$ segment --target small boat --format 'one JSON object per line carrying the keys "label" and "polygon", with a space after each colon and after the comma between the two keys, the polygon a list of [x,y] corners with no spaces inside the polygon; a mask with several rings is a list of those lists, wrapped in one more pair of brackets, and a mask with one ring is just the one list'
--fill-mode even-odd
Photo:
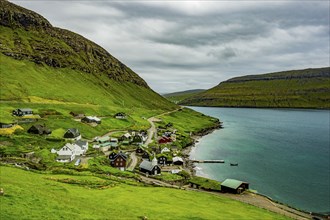
{"label": "small boat", "polygon": [[230,166],[238,166],[238,163],[230,163]]}

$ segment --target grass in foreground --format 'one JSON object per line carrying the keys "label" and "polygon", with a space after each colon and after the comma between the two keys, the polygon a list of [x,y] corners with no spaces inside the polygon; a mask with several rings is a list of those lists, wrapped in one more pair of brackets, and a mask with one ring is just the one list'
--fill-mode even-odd
{"label": "grass in foreground", "polygon": [[[69,179],[77,183],[83,182],[100,184],[104,182],[96,177],[55,175],[38,174],[14,168],[6,167],[1,166],[0,181],[0,187],[4,189],[5,195],[0,197],[1,208],[0,219],[96,219],[139,219],[143,216],[147,216],[150,219],[286,219],[286,217],[236,201],[206,193],[171,189],[158,187],[139,187],[129,186],[125,184],[115,184],[103,189],[96,189],[75,184],[63,183]],[[58,181],[58,179],[63,179],[63,181]]]}

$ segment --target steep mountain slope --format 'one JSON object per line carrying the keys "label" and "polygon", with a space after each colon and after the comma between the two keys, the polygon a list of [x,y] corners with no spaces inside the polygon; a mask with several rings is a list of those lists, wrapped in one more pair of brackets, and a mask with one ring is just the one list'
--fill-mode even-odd
{"label": "steep mountain slope", "polygon": [[131,109],[135,107],[149,109],[160,109],[164,110],[176,108],[175,106],[149,88],[145,81],[101,47],[79,35],[69,31],[54,27],[44,18],[36,13],[6,1],[0,0],[0,14],[1,90],[1,101],[30,102],[47,102],[52,101],[109,106]]}
{"label": "steep mountain slope", "polygon": [[240,107],[254,107],[299,108],[330,108],[330,67],[324,68],[297,70],[257,75],[243,76],[230,79],[206,91],[188,98],[178,103],[184,105],[209,106]]}
{"label": "steep mountain slope", "polygon": [[175,103],[177,103],[191,96],[195,95],[204,91],[206,90],[200,89],[195,89],[193,90],[189,90],[177,92],[165,94],[163,96],[169,100]]}

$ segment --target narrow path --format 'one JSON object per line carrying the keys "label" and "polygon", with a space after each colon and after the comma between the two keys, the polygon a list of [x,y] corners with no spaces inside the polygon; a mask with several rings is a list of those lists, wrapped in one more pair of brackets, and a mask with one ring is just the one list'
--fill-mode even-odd
{"label": "narrow path", "polygon": [[136,153],[134,150],[130,155],[131,159],[131,162],[128,168],[126,169],[129,171],[133,171],[135,167],[137,164],[138,158],[137,160]]}
{"label": "narrow path", "polygon": [[156,117],[162,116],[168,114],[170,114],[184,108],[185,107],[179,107],[181,108],[177,109],[167,112],[151,117],[147,119],[151,126],[148,130],[148,138],[146,142],[145,141],[145,145],[151,144],[153,140],[153,136],[156,140],[157,138],[157,130],[155,125],[154,122],[157,122],[162,121]]}
{"label": "narrow path", "polygon": [[110,136],[115,133],[123,132],[127,132],[127,130],[114,130],[110,131],[100,137]]}
{"label": "narrow path", "polygon": [[175,188],[179,189],[181,187],[174,185],[158,180],[154,179],[155,178],[150,178],[143,175],[140,175],[140,177],[144,183],[145,182],[151,184],[153,184],[161,186]]}

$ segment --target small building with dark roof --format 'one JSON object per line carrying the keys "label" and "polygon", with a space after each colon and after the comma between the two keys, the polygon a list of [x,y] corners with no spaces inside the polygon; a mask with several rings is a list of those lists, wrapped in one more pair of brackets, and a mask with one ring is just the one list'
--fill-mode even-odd
{"label": "small building with dark roof", "polygon": [[146,160],[143,160],[139,166],[140,171],[148,175],[156,175],[161,173],[161,169],[160,167],[157,163],[157,159],[155,157],[151,162]]}
{"label": "small building with dark roof", "polygon": [[81,139],[81,136],[79,130],[76,128],[72,128],[68,129],[64,135],[64,138],[69,139],[77,140]]}
{"label": "small building with dark roof", "polygon": [[110,165],[113,167],[119,168],[121,170],[125,170],[128,157],[125,153],[121,152],[113,154],[115,152],[112,152],[109,156],[110,161]]}
{"label": "small building with dark roof", "polygon": [[173,164],[176,165],[180,165],[180,166],[184,164],[182,163],[184,163],[182,158],[177,156],[175,157],[173,157]]}
{"label": "small building with dark roof", "polygon": [[228,193],[226,192],[230,193],[239,194],[243,192],[247,189],[249,189],[249,183],[238,180],[232,179],[227,179],[221,183],[221,192]]}
{"label": "small building with dark roof", "polygon": [[127,117],[125,113],[121,112],[119,112],[115,114],[114,117],[118,119],[126,119],[126,117]]}
{"label": "small building with dark roof", "polygon": [[9,128],[13,127],[13,123],[6,123],[0,122],[0,128]]}
{"label": "small building with dark roof", "polygon": [[173,160],[172,162],[172,156],[168,155],[160,154],[161,155],[157,155],[157,158],[158,164],[163,165],[163,166],[172,164]]}
{"label": "small building with dark roof", "polygon": [[49,129],[44,125],[34,125],[30,127],[27,132],[32,134],[47,135],[51,134],[51,130]]}
{"label": "small building with dark roof", "polygon": [[71,111],[69,114],[76,118],[81,118],[85,117],[85,114],[83,113],[79,113]]}
{"label": "small building with dark roof", "polygon": [[33,110],[29,108],[19,108],[21,109],[17,109],[13,110],[12,114],[16,116],[22,116],[33,115]]}
{"label": "small building with dark roof", "polygon": [[101,119],[95,116],[85,116],[87,117],[83,117],[81,120],[81,122],[88,123],[92,123],[101,124]]}

